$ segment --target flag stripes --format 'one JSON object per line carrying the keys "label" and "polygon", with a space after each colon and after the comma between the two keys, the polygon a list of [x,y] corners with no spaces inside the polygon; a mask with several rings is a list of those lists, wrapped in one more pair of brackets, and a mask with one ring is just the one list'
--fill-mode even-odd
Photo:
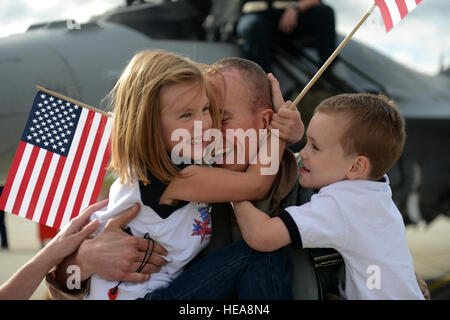
{"label": "flag stripes", "polygon": [[386,31],[388,32],[419,4],[423,0],[375,0],[376,5],[379,7],[385,24]]}

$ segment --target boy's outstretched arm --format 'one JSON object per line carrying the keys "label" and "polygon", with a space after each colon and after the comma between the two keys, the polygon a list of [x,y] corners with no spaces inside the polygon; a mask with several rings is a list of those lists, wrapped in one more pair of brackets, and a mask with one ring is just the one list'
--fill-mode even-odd
{"label": "boy's outstretched arm", "polygon": [[274,217],[272,218],[262,211],[258,209],[249,201],[233,202],[234,211],[243,237],[247,244],[255,250],[266,252],[274,251],[291,243],[290,234],[284,222],[278,217]]}

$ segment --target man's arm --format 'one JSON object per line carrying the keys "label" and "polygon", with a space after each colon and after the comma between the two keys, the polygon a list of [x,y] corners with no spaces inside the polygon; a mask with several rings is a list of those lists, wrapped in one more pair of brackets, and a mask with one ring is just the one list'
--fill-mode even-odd
{"label": "man's arm", "polygon": [[133,237],[124,232],[123,229],[139,212],[139,205],[135,205],[109,221],[105,227],[96,238],[84,241],[76,252],[58,265],[55,274],[55,282],[60,290],[70,292],[67,288],[67,279],[71,274],[66,273],[70,265],[76,265],[80,268],[81,274],[81,281],[86,281],[94,272],[106,280],[142,282],[148,280],[150,274],[154,272],[158,272],[163,265],[167,263],[160,255],[166,255],[167,251],[155,242],[154,253],[151,257],[149,262],[140,274],[136,271],[144,258],[147,247],[147,240],[142,238]]}
{"label": "man's arm", "polygon": [[248,201],[239,202],[233,203],[234,210],[243,238],[249,246],[258,251],[268,252],[276,250],[291,243],[291,240],[289,232],[283,221],[278,217],[271,218],[262,211],[256,208],[253,204]]}

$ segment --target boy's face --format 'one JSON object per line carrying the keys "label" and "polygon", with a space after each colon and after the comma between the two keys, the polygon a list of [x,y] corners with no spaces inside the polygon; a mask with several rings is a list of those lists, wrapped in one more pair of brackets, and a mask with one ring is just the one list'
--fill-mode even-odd
{"label": "boy's face", "polygon": [[342,136],[348,125],[348,121],[339,115],[329,114],[318,112],[312,118],[306,132],[307,144],[300,152],[300,156],[302,160],[302,166],[300,169],[300,184],[304,187],[315,189],[319,189],[332,183],[347,179],[347,174],[352,167],[356,156],[350,156],[345,154],[340,142]]}

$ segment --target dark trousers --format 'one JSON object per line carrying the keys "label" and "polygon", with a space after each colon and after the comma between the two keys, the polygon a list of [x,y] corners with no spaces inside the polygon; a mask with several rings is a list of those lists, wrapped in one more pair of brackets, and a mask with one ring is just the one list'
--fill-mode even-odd
{"label": "dark trousers", "polygon": [[244,42],[243,49],[247,58],[256,62],[267,72],[272,72],[272,64],[273,60],[272,47],[275,39],[285,42],[300,38],[306,36],[314,36],[317,43],[317,48],[322,65],[334,51],[336,47],[335,19],[333,10],[328,6],[323,4],[319,4],[304,12],[300,12],[298,16],[298,23],[292,34],[285,34],[278,30],[278,25],[284,10],[270,10],[259,12],[245,14],[239,19],[236,30],[239,37],[243,38]]}
{"label": "dark trousers", "polygon": [[213,300],[236,299],[242,300],[257,299],[283,300],[292,299],[290,266],[283,250],[267,253],[261,253],[253,250],[242,240],[226,246],[200,259],[185,270],[165,288],[158,289],[146,295],[144,299],[149,300]]}
{"label": "dark trousers", "polygon": [[[8,246],[7,236],[5,223],[4,218],[4,211],[0,211],[0,227],[1,243],[1,247],[3,248],[7,248]],[[4,187],[0,187],[0,195],[1,195],[3,188]]]}

